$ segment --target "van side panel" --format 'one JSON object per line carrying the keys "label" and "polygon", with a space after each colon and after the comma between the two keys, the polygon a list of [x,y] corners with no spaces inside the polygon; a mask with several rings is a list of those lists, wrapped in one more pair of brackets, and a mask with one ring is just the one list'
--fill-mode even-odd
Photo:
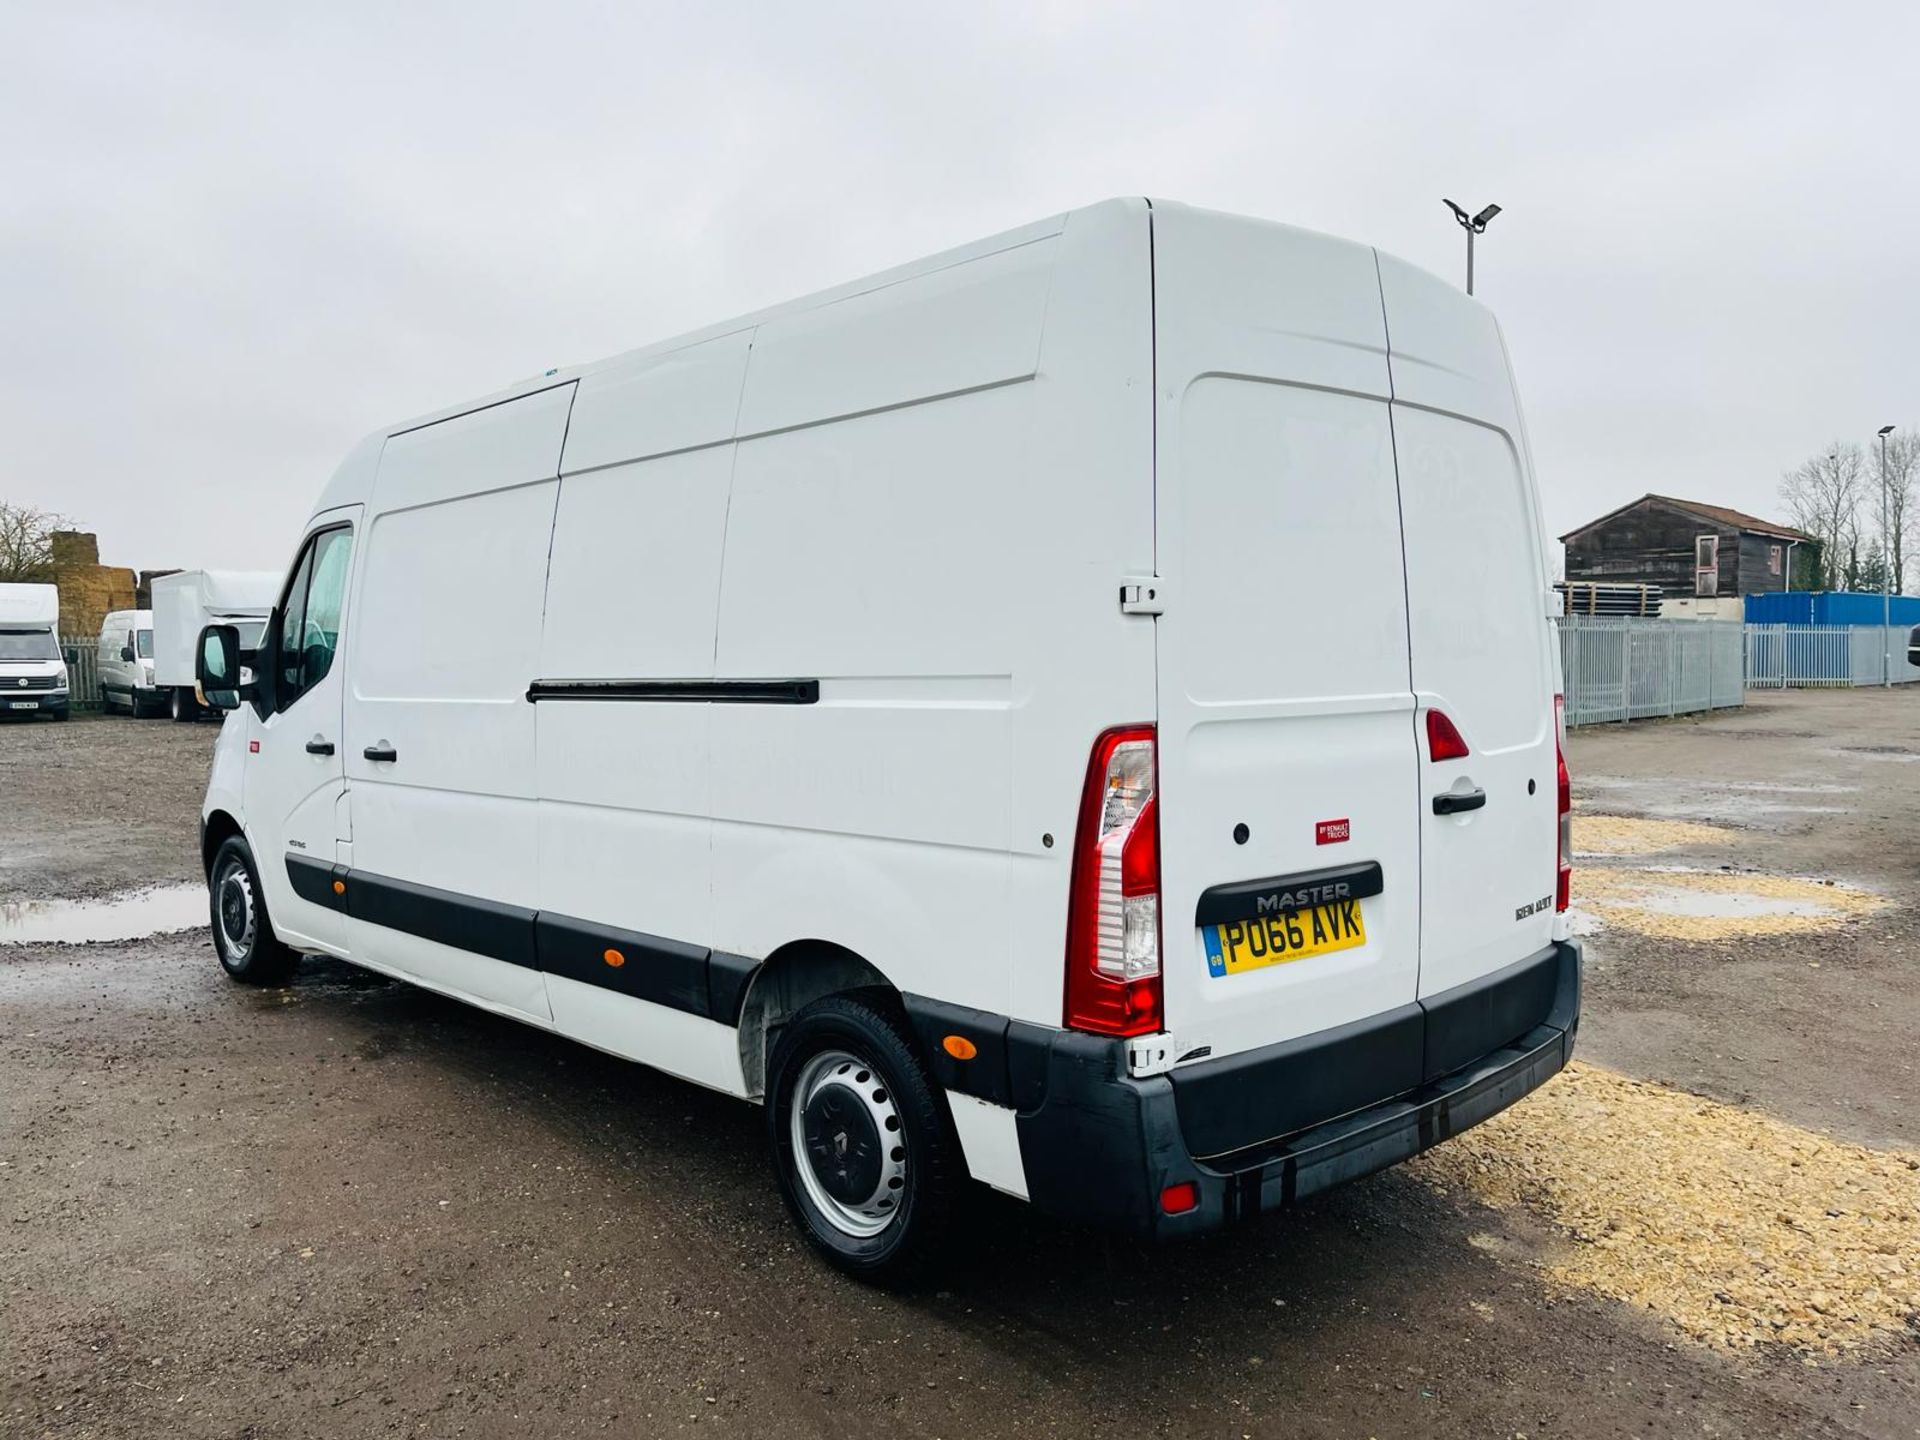
{"label": "van side panel", "polygon": [[[570,425],[552,546],[537,677],[545,680],[698,679],[712,676],[721,551],[733,462],[732,429],[745,370],[750,332],[583,379]],[[539,903],[541,911],[700,947],[712,932],[710,781],[712,705],[698,702],[652,703],[599,699],[536,703]],[[744,1090],[733,1029],[638,997],[673,958],[637,946],[615,947],[622,966],[603,971],[604,987],[549,972],[548,993],[557,1026],[584,1041],[737,1094]]]}
{"label": "van side panel", "polygon": [[[1066,869],[1087,749],[1102,726],[1143,717],[1150,702],[1150,653],[1136,644],[1135,711],[1109,705],[1125,660],[1116,568],[1131,485],[1131,555],[1149,561],[1144,339],[1116,362],[1098,351],[1114,337],[1094,311],[1131,304],[1136,337],[1147,327],[1144,207],[1131,226],[1139,260],[1124,291],[1109,260],[1125,223],[1038,239],[762,326],[750,361],[726,541],[718,636],[718,678],[818,680],[817,704],[714,706],[714,946],[754,957],[803,939],[829,940],[862,955],[905,991],[1058,1024]],[[1031,864],[1051,901],[1013,909],[1014,872]],[[1057,333],[1048,297],[1063,282],[1075,291]],[[1041,814],[1014,783],[1043,768]],[[1039,977],[1016,997],[1009,961]],[[1071,429],[1091,439],[1077,452],[1064,438]]]}
{"label": "van side panel", "polygon": [[[342,743],[352,809],[356,885],[386,879],[528,912],[537,902],[534,711],[524,698],[539,659],[543,595],[571,384],[396,436],[383,454],[363,534]],[[355,920],[350,931],[354,954],[544,1021],[549,1013],[539,972],[513,959],[478,954],[396,928]],[[368,746],[393,749],[391,762],[367,757]]]}
{"label": "van side panel", "polygon": [[1004,559],[987,566],[981,578],[1008,591],[1014,622],[1009,640],[1015,684],[1011,734],[1008,923],[1010,945],[1007,1013],[1017,1019],[1052,1027],[1062,1023],[1069,874],[1082,789],[1094,738],[1108,728],[1154,719],[1154,619],[1122,614],[1117,598],[1123,577],[1154,574],[1152,215],[1145,200],[1122,200],[1074,211],[1068,216],[1050,292],[1036,389],[1040,400],[1027,454],[1030,477],[1000,544]]}

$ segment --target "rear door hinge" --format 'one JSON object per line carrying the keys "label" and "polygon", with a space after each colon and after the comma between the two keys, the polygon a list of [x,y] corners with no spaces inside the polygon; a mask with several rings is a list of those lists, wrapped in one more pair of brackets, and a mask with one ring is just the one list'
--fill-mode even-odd
{"label": "rear door hinge", "polygon": [[1120,585],[1120,608],[1123,614],[1149,615],[1156,616],[1162,614],[1164,609],[1164,584],[1158,575],[1126,576]]}

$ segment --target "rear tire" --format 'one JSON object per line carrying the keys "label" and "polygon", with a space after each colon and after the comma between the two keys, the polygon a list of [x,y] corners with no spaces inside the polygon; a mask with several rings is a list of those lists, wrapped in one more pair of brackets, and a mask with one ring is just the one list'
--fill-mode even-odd
{"label": "rear tire", "polygon": [[227,974],[238,982],[262,986],[276,986],[288,983],[298,962],[298,954],[280,943],[274,935],[251,850],[243,838],[235,834],[224,841],[217,851],[209,871],[210,919],[216,953]]}
{"label": "rear tire", "polygon": [[191,691],[178,686],[170,688],[168,706],[170,718],[177,723],[190,723],[198,719],[198,707]]}
{"label": "rear tire", "polygon": [[887,992],[870,990],[829,997],[806,1007],[783,1029],[770,1060],[767,1112],[772,1158],[783,1198],[814,1249],[831,1264],[858,1279],[889,1285],[901,1283],[926,1268],[951,1225],[967,1173],[946,1105],[914,1050],[910,1029]]}

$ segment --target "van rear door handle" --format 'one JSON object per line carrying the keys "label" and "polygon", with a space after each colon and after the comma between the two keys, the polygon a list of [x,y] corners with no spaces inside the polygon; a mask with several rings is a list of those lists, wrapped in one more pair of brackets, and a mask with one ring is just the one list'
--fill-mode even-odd
{"label": "van rear door handle", "polygon": [[335,754],[335,747],[333,743],[317,735],[305,743],[305,749],[307,753],[320,756],[329,756]]}
{"label": "van rear door handle", "polygon": [[368,761],[383,762],[393,762],[397,760],[397,751],[387,743],[381,742],[374,745],[370,745],[364,748],[363,755]]}
{"label": "van rear door handle", "polygon": [[1447,792],[1433,797],[1432,805],[1435,815],[1447,815],[1468,812],[1482,808],[1488,802],[1485,790],[1477,788],[1466,792]]}

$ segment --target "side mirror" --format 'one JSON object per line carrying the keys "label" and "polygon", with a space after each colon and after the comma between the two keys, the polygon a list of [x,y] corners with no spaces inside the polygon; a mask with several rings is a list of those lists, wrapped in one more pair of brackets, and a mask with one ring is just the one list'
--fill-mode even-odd
{"label": "side mirror", "polygon": [[208,704],[219,710],[235,710],[252,685],[242,671],[237,627],[229,624],[207,625],[200,633],[196,658],[196,680]]}
{"label": "side mirror", "polygon": [[135,651],[133,646],[129,645],[122,645],[120,652],[120,658],[122,662],[132,662],[135,658]]}

